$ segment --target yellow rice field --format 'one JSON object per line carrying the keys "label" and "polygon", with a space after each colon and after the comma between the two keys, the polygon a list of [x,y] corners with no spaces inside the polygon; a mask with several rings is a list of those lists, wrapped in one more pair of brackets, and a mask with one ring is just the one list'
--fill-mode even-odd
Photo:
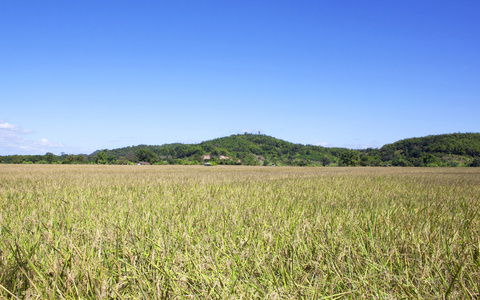
{"label": "yellow rice field", "polygon": [[259,298],[278,299],[423,298],[480,298],[480,225],[479,221],[480,195],[480,168],[332,168],[254,167],[48,165],[0,165],[0,298],[15,299],[251,299]]}

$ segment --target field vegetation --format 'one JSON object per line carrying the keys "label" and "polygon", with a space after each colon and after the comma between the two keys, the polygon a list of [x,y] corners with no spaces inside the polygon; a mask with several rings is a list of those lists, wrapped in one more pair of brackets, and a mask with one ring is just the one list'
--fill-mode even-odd
{"label": "field vegetation", "polygon": [[480,225],[479,220],[480,168],[300,168],[296,167],[190,166],[48,165],[0,165],[0,298],[15,299],[249,299],[431,298],[478,298],[480,294]]}

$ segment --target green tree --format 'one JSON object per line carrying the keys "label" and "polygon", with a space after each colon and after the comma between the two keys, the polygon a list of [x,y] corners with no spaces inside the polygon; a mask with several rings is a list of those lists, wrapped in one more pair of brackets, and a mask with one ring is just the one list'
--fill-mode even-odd
{"label": "green tree", "polygon": [[140,162],[141,161],[148,162],[153,164],[154,163],[157,161],[157,155],[151,150],[147,148],[142,148],[136,151],[136,156]]}
{"label": "green tree", "polygon": [[128,161],[125,156],[120,156],[118,159],[118,164],[123,165],[128,164]]}
{"label": "green tree", "polygon": [[331,161],[328,157],[324,156],[325,157],[322,157],[320,161],[323,167],[324,165],[324,167],[330,164],[331,162]]}
{"label": "green tree", "polygon": [[473,161],[471,162],[469,166],[472,167],[480,167],[480,157],[475,157]]}
{"label": "green tree", "polygon": [[392,161],[392,165],[395,166],[400,166],[404,167],[411,166],[413,165],[408,161],[402,158],[394,158]]}
{"label": "green tree", "polygon": [[75,158],[75,156],[73,155],[66,155],[63,161],[62,160],[62,164],[72,164],[74,162]]}
{"label": "green tree", "polygon": [[45,154],[45,158],[48,163],[49,164],[53,164],[55,161],[55,155],[52,153],[49,152]]}
{"label": "green tree", "polygon": [[250,165],[254,166],[257,165],[257,162],[254,156],[250,154],[247,153],[243,159],[242,160],[242,164],[245,165]]}
{"label": "green tree", "polygon": [[130,150],[126,155],[126,157],[125,155],[126,160],[133,162],[135,159],[135,155],[134,151]]}
{"label": "green tree", "polygon": [[107,163],[110,164],[116,164],[118,162],[117,157],[113,154],[109,154],[107,157]]}
{"label": "green tree", "polygon": [[12,160],[12,163],[15,164],[21,164],[24,160],[23,156],[15,155]]}
{"label": "green tree", "polygon": [[346,166],[354,166],[358,165],[358,160],[359,154],[357,151],[353,150],[345,150],[340,156],[340,161],[341,165]]}
{"label": "green tree", "polygon": [[85,160],[85,157],[82,155],[76,155],[75,158],[75,163],[78,164],[83,164]]}
{"label": "green tree", "polygon": [[107,151],[106,149],[97,153],[96,157],[95,158],[95,162],[98,164],[106,164],[107,162]]}

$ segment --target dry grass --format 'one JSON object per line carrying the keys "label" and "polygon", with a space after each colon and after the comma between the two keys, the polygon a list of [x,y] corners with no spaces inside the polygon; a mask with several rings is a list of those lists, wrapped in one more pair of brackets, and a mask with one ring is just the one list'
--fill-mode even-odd
{"label": "dry grass", "polygon": [[78,166],[0,165],[0,297],[45,299],[102,298],[148,299],[175,298],[289,299],[348,298],[475,298],[480,294],[479,221],[480,170],[463,168],[300,168],[169,166]]}

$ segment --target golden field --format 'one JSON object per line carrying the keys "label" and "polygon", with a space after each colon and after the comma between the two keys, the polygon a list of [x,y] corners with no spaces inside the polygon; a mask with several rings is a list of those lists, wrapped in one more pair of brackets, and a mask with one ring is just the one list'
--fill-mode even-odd
{"label": "golden field", "polygon": [[251,299],[435,298],[475,298],[480,296],[480,225],[479,221],[480,195],[480,168],[359,168],[147,166],[49,165],[0,165],[0,298],[17,299]]}

